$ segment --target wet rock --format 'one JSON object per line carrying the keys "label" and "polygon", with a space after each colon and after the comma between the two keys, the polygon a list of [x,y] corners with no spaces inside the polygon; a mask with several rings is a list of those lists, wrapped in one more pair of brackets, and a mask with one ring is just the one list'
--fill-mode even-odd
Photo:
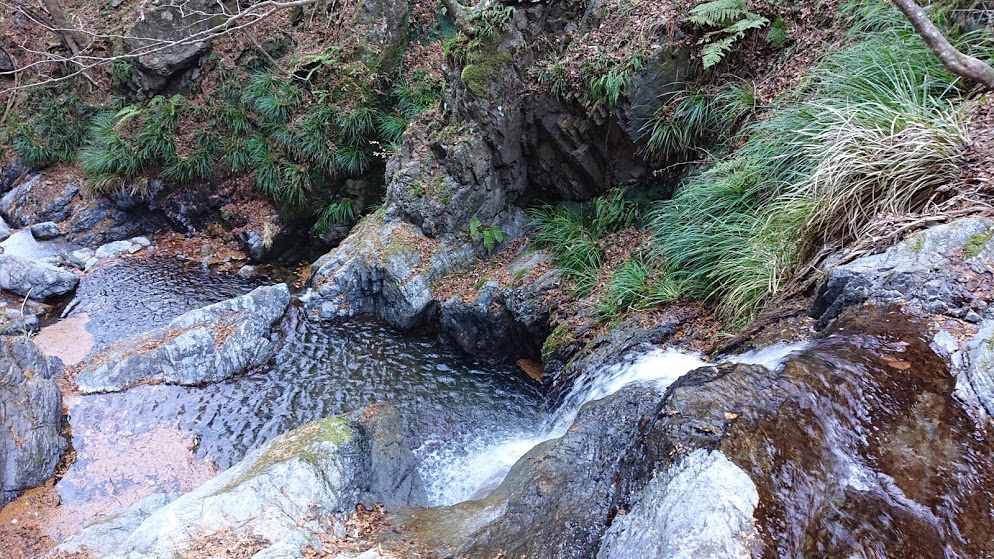
{"label": "wet rock", "polygon": [[171,42],[175,45],[164,48],[155,48],[153,52],[139,55],[136,59],[134,80],[141,90],[150,93],[158,92],[195,65],[199,58],[209,47],[209,42],[205,40],[181,43],[192,37],[202,33],[211,27],[211,14],[215,12],[215,7],[212,3],[202,0],[190,2],[171,1],[150,9],[130,31],[124,42],[131,51],[138,51],[159,45],[163,42]]}
{"label": "wet rock", "polygon": [[119,391],[144,382],[161,382],[185,385],[195,385],[223,380],[269,361],[275,351],[278,336],[275,326],[285,313],[291,299],[286,284],[258,288],[248,294],[186,313],[173,320],[166,326],[108,346],[86,361],[76,379],[81,393]]}
{"label": "wet rock", "polygon": [[61,235],[58,224],[51,222],[44,222],[42,223],[35,224],[30,227],[30,231],[33,237],[37,240],[53,240]]}
{"label": "wet rock", "polygon": [[62,405],[61,394],[54,379],[60,372],[61,364],[48,361],[31,341],[24,337],[4,337],[0,339],[0,507],[24,490],[41,484],[51,476],[67,445],[66,440],[61,436],[62,420]]}
{"label": "wet rock", "polygon": [[427,506],[426,489],[418,471],[419,462],[411,449],[411,436],[399,411],[391,405],[372,405],[351,417],[362,425],[371,443],[371,461],[369,486],[362,499],[371,506],[378,503],[388,505]]}
{"label": "wet rock", "polygon": [[607,519],[616,496],[616,482],[625,456],[635,442],[640,423],[655,413],[657,399],[645,387],[628,387],[603,400],[583,406],[567,435],[537,445],[515,464],[502,484],[486,498],[443,508],[413,511],[403,521],[413,527],[418,536],[442,557],[491,557],[505,551],[508,557],[593,557],[608,523]]}
{"label": "wet rock", "polygon": [[729,460],[721,452],[697,449],[671,468],[656,475],[634,500],[631,509],[616,517],[604,537],[597,555],[598,559],[656,558],[691,559],[702,557],[715,557],[748,559],[752,557],[748,544],[758,536],[753,515],[759,500],[757,489],[747,473]]}
{"label": "wet rock", "polygon": [[0,254],[0,289],[39,301],[46,301],[69,293],[76,289],[79,282],[78,277],[73,273],[54,266],[26,259],[10,254]]}
{"label": "wet rock", "polygon": [[59,186],[36,174],[27,176],[20,184],[16,186],[0,199],[0,211],[7,219],[11,226],[18,228],[41,222],[54,222],[59,223],[66,220],[71,215],[73,202],[79,198],[79,189],[73,182]]}
{"label": "wet rock", "polygon": [[971,386],[973,394],[978,398],[989,416],[994,417],[994,321],[985,321],[978,332],[969,343],[968,354],[969,365],[966,371],[966,376]]}
{"label": "wet rock", "polygon": [[57,559],[65,554],[87,554],[87,556],[101,557],[110,553],[116,548],[122,545],[126,538],[138,528],[151,514],[167,505],[177,498],[177,495],[158,493],[149,496],[122,510],[99,518],[87,526],[80,532],[59,543],[49,554],[45,555],[45,559]]}
{"label": "wet rock", "polygon": [[105,244],[164,229],[167,225],[165,219],[157,213],[148,211],[146,207],[135,207],[129,210],[123,210],[110,200],[102,196],[90,199],[81,200],[74,204],[72,213],[65,225],[67,241],[91,248],[95,248]]}
{"label": "wet rock", "polygon": [[266,547],[253,557],[301,558],[303,546],[322,547],[317,536],[327,518],[353,511],[369,481],[370,453],[369,442],[358,425],[341,418],[330,418],[311,423],[276,438],[212,480],[151,514],[106,557],[110,559],[145,557],[172,557],[183,553],[196,535],[229,530],[235,534],[252,534],[267,541]]}
{"label": "wet rock", "polygon": [[880,254],[863,257],[849,263],[829,269],[826,278],[820,285],[810,315],[819,319],[818,326],[823,327],[846,308],[867,303],[879,306],[902,304],[910,312],[922,314],[950,314],[964,319],[981,294],[994,289],[994,221],[987,219],[964,219],[925,230]]}

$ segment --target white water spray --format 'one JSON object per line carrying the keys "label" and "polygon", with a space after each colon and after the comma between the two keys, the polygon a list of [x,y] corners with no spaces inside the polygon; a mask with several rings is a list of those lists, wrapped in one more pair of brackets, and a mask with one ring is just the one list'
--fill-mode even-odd
{"label": "white water spray", "polygon": [[[542,442],[563,436],[574,421],[583,404],[612,395],[628,385],[640,383],[661,393],[683,375],[695,369],[708,365],[698,354],[685,353],[672,349],[656,350],[643,354],[634,360],[613,365],[593,375],[578,379],[559,407],[539,428],[532,432],[496,433],[484,434],[468,442],[461,453],[433,450],[440,447],[439,441],[429,441],[416,451],[421,459],[422,475],[428,473],[426,481],[430,504],[434,506],[448,505],[471,499],[481,498],[498,486],[512,466],[531,449]],[[778,344],[762,349],[724,358],[722,361],[763,365],[772,370],[777,368],[791,354],[804,348],[803,344]]]}

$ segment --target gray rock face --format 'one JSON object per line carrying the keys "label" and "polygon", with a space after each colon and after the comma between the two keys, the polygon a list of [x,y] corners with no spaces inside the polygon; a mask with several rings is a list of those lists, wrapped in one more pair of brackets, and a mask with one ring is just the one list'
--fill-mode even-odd
{"label": "gray rock face", "polygon": [[27,338],[3,336],[0,340],[0,507],[24,490],[41,484],[52,475],[68,443],[61,435],[62,421],[62,397],[53,377],[60,373],[58,361],[49,362]]}
{"label": "gray rock face", "polygon": [[35,224],[30,227],[30,231],[33,237],[37,240],[53,240],[61,235],[58,224],[51,222],[44,222],[42,223]]}
{"label": "gray rock face", "polygon": [[987,219],[963,219],[925,230],[882,253],[861,258],[847,264],[831,268],[818,291],[810,313],[824,326],[848,307],[868,303],[880,306],[903,304],[908,311],[927,314],[945,314],[964,319],[972,312],[975,321],[988,305],[974,293],[994,287],[994,221]]}
{"label": "gray rock face", "polygon": [[254,557],[302,558],[301,548],[307,545],[321,546],[315,535],[321,531],[321,523],[330,517],[353,510],[369,483],[370,455],[369,442],[358,425],[341,418],[330,418],[311,423],[276,438],[209,482],[152,513],[105,557],[109,559],[132,559],[182,556],[195,535],[225,530],[238,534],[249,533],[269,541],[267,547]]}
{"label": "gray rock face", "polygon": [[381,503],[386,505],[427,506],[427,496],[425,486],[418,472],[418,460],[411,450],[404,421],[397,409],[389,405],[378,404],[366,407],[350,417],[361,424],[371,442],[371,463],[369,485],[362,499],[370,505]]}
{"label": "gray rock face", "polygon": [[[141,89],[150,92],[156,92],[167,86],[172,79],[195,64],[198,59],[210,46],[207,40],[191,40],[211,27],[211,14],[215,11],[213,3],[199,0],[192,2],[169,2],[149,10],[131,30],[125,42],[131,51],[154,50],[137,57],[135,80]],[[157,48],[161,41],[180,43],[166,48]]]}
{"label": "gray rock face", "polygon": [[0,47],[0,73],[13,72],[15,69],[13,62],[9,55]]}
{"label": "gray rock face", "polygon": [[758,536],[753,515],[759,501],[757,489],[747,473],[729,460],[721,452],[698,449],[689,454],[675,466],[655,477],[641,492],[632,508],[624,515],[618,515],[604,536],[597,559],[627,559],[633,557],[648,559],[693,559],[705,557],[748,559],[753,557],[746,543]]}
{"label": "gray rock face", "polygon": [[7,291],[39,301],[44,301],[70,293],[77,287],[79,280],[73,273],[51,265],[34,261],[8,254],[0,254],[0,289]]}
{"label": "gray rock face", "polygon": [[248,294],[186,313],[173,320],[167,326],[109,346],[89,359],[77,377],[77,383],[82,393],[119,391],[143,382],[161,382],[190,385],[220,381],[264,363],[272,357],[278,339],[274,329],[290,304],[290,294],[285,284],[257,288]]}
{"label": "gray rock face", "polygon": [[406,329],[423,324],[431,317],[435,309],[430,287],[430,279],[427,274],[418,272],[417,268],[427,256],[419,253],[407,239],[423,237],[409,225],[394,221],[384,222],[374,220],[357,227],[352,236],[336,249],[315,262],[311,283],[315,294],[307,303],[319,307],[321,319],[368,314],[377,315],[396,327]]}

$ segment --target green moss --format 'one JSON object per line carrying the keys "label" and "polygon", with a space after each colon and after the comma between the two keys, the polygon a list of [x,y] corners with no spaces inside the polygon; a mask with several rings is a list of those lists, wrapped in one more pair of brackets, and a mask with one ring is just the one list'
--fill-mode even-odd
{"label": "green moss", "polygon": [[461,74],[462,81],[473,94],[479,97],[490,97],[490,85],[498,79],[511,64],[511,54],[505,50],[498,52],[474,52],[470,58],[470,62],[463,70]]}
{"label": "green moss", "polygon": [[910,250],[916,254],[916,255],[920,255],[923,249],[924,245],[924,235],[919,234],[910,241],[909,246]]}
{"label": "green moss", "polygon": [[272,446],[257,459],[245,473],[219,490],[215,494],[224,493],[263,473],[273,465],[298,458],[316,467],[319,465],[321,456],[316,453],[316,446],[323,442],[329,442],[340,446],[353,441],[353,432],[347,419],[339,417],[331,417],[307,424],[277,439]]}
{"label": "green moss", "polygon": [[423,185],[419,182],[411,185],[409,189],[409,194],[413,197],[418,198],[422,197],[425,193],[425,189]]}
{"label": "green moss", "polygon": [[994,235],[994,229],[987,232],[974,234],[965,243],[963,251],[965,258],[969,259],[978,256]]}
{"label": "green moss", "polygon": [[543,344],[541,351],[543,363],[548,363],[550,359],[563,347],[576,341],[575,335],[572,329],[567,323],[559,326],[550,333]]}

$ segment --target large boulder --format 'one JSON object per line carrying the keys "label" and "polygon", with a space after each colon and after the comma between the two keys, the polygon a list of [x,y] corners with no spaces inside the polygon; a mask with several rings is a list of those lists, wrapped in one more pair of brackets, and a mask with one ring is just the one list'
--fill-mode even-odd
{"label": "large boulder", "polygon": [[757,488],[747,473],[720,452],[697,449],[680,460],[672,467],[656,474],[646,487],[634,498],[630,510],[617,516],[603,537],[597,559],[625,559],[629,557],[687,559],[706,557],[734,559],[751,559],[749,543],[758,536],[753,516],[759,501]]}
{"label": "large boulder", "polygon": [[198,536],[224,532],[249,535],[263,546],[254,558],[302,558],[302,548],[306,546],[322,547],[318,535],[328,518],[354,510],[369,483],[370,467],[370,442],[360,426],[342,418],[333,417],[311,423],[276,438],[247,456],[240,462],[205,484],[152,513],[108,554],[97,556],[112,559],[156,558],[181,556],[192,546]]}
{"label": "large boulder", "polygon": [[65,295],[75,290],[79,282],[79,278],[71,272],[51,265],[31,260],[10,254],[0,254],[0,289],[39,301],[44,301]]}
{"label": "large boulder", "polygon": [[253,367],[266,363],[274,354],[277,341],[276,325],[285,313],[290,302],[290,294],[285,284],[257,288],[248,294],[186,313],[174,319],[166,326],[108,346],[87,360],[75,379],[82,393],[120,391],[140,383],[161,382],[185,385],[196,385],[224,380]]}
{"label": "large boulder", "polygon": [[823,327],[849,307],[867,303],[879,306],[901,304],[910,313],[944,315],[979,323],[994,291],[994,220],[983,218],[969,218],[927,229],[881,253],[868,256],[829,269],[825,279],[818,289],[811,313]]}
{"label": "large boulder", "polygon": [[0,507],[24,490],[41,484],[52,475],[67,445],[66,439],[61,436],[63,422],[61,394],[54,379],[61,371],[57,361],[49,362],[31,341],[23,337],[4,337],[0,338]]}
{"label": "large boulder", "polygon": [[493,278],[478,289],[474,299],[467,299],[462,295],[454,295],[440,305],[439,328],[442,338],[473,357],[491,362],[514,361],[522,358],[536,360],[540,358],[542,345],[549,333],[549,320],[551,309],[549,298],[560,284],[561,272],[555,268],[552,256],[542,251],[529,251],[524,245],[506,268],[510,278],[504,286]]}
{"label": "large boulder", "polygon": [[364,494],[363,501],[371,506],[378,503],[387,505],[422,506],[427,505],[427,495],[424,483],[418,472],[418,460],[411,449],[411,434],[400,412],[392,406],[384,404],[376,404],[365,408],[349,417],[361,425],[371,442],[371,463],[369,485]]}
{"label": "large boulder", "polygon": [[131,78],[140,89],[150,93],[161,91],[185,71],[190,70],[209,47],[209,40],[201,35],[213,26],[212,17],[216,11],[216,5],[206,0],[183,1],[173,0],[152,8],[144,13],[142,18],[132,28],[125,39],[125,43],[132,52],[138,53],[134,73]]}

